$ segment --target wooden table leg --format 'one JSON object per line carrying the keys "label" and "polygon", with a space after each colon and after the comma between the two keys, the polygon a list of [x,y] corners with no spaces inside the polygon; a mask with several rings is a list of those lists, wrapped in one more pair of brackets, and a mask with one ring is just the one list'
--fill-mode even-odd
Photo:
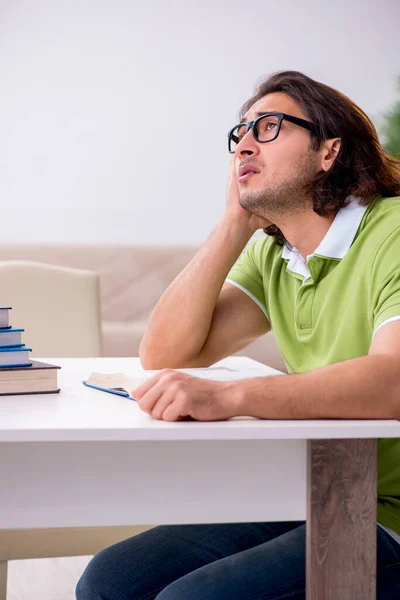
{"label": "wooden table leg", "polygon": [[3,560],[1,561],[0,562],[0,600],[6,600],[7,596],[7,578],[8,562]]}
{"label": "wooden table leg", "polygon": [[377,494],[376,472],[377,458],[377,439],[335,439],[333,440],[309,440],[307,450],[308,455],[307,464],[306,587],[306,600],[376,600],[376,516]]}

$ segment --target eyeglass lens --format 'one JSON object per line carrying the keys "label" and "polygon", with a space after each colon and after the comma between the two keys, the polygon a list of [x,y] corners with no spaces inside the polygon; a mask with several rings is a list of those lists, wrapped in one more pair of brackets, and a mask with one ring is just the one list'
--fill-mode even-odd
{"label": "eyeglass lens", "polygon": [[[255,127],[255,136],[258,141],[265,142],[272,140],[276,135],[279,125],[279,117],[272,115],[267,115],[257,120]],[[240,141],[246,133],[246,125],[238,125],[232,132],[230,138],[230,150],[234,151]]]}

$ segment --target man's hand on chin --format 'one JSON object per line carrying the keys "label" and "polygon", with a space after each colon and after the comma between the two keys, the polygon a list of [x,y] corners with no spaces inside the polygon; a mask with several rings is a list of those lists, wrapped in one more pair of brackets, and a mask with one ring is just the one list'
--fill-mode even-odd
{"label": "man's hand on chin", "polygon": [[136,389],[132,390],[132,396],[137,402],[140,408],[156,419],[168,421],[178,421],[186,419],[191,419],[201,421],[214,421],[225,420],[239,415],[239,398],[237,382],[214,381],[200,378],[166,368],[153,376]]}

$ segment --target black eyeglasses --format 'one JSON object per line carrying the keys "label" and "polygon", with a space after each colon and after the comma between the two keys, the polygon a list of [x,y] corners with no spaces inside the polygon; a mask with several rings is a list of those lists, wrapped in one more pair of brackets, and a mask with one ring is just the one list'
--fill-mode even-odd
{"label": "black eyeglasses", "polygon": [[269,112],[260,116],[256,120],[237,124],[228,132],[228,151],[233,154],[237,146],[243,137],[251,129],[254,137],[257,142],[264,143],[270,142],[274,140],[278,137],[281,127],[282,121],[286,120],[310,131],[317,135],[317,128],[315,124],[309,121],[283,113],[277,112]]}

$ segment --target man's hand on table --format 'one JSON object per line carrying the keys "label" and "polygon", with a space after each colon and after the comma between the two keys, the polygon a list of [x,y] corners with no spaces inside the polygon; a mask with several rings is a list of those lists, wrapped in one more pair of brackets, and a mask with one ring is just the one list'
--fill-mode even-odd
{"label": "man's hand on table", "polygon": [[140,408],[156,419],[168,421],[177,421],[187,419],[192,419],[200,421],[210,421],[225,420],[239,415],[238,409],[239,405],[238,398],[236,391],[238,382],[214,381],[200,378],[169,369],[161,371],[132,391],[132,396],[137,402]]}

